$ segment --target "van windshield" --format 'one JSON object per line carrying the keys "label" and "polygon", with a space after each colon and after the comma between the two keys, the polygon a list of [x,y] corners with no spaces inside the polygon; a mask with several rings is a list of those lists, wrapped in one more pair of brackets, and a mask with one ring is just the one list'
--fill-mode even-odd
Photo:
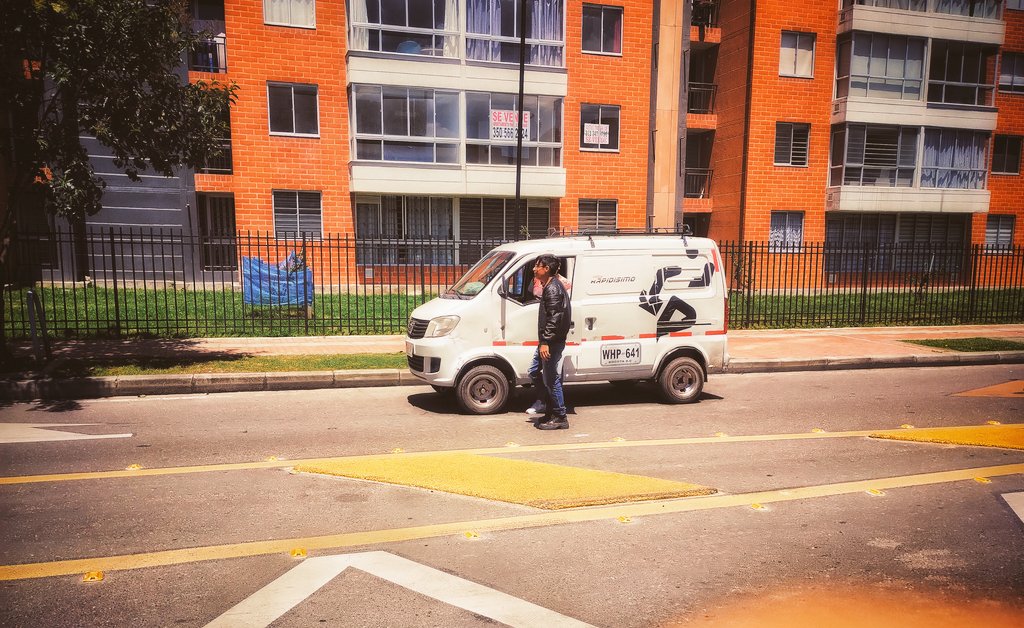
{"label": "van windshield", "polygon": [[464,274],[454,286],[441,296],[451,298],[470,299],[483,290],[512,258],[514,254],[509,251],[491,251],[482,258],[468,271]]}

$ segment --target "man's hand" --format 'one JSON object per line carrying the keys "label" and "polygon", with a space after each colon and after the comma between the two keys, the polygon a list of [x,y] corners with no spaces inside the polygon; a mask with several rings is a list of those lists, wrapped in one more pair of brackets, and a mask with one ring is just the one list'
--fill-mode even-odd
{"label": "man's hand", "polygon": [[540,357],[543,361],[547,361],[550,357],[550,351],[548,345],[544,344],[539,344],[539,353]]}

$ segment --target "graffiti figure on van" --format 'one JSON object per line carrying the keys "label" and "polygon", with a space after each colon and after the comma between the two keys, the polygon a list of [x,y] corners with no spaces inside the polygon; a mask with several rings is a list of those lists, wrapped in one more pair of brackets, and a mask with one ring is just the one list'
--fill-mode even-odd
{"label": "graffiti figure on van", "polygon": [[[673,332],[681,331],[692,327],[696,322],[696,312],[694,308],[676,295],[671,295],[666,302],[660,295],[667,280],[682,273],[682,268],[678,266],[669,266],[658,270],[654,281],[649,291],[640,291],[640,307],[652,315],[658,316],[656,331],[658,338]],[[712,264],[706,263],[701,276],[695,278],[689,282],[688,287],[695,288],[709,286],[714,269]],[[687,256],[694,259],[698,252],[687,250]]]}

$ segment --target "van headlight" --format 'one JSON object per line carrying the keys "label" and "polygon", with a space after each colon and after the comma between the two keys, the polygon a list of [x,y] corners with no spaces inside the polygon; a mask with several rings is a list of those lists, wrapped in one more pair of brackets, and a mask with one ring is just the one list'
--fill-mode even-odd
{"label": "van headlight", "polygon": [[457,316],[442,316],[431,319],[427,327],[424,337],[441,337],[450,333],[456,326],[461,319]]}

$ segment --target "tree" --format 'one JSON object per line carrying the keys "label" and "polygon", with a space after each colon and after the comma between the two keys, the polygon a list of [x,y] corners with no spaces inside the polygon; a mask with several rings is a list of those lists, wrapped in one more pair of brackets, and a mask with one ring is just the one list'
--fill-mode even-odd
{"label": "tree", "polygon": [[73,225],[100,210],[105,183],[94,171],[79,136],[89,134],[111,150],[115,164],[133,180],[149,169],[169,177],[178,166],[197,168],[218,152],[218,138],[227,137],[228,129],[221,113],[234,102],[236,86],[213,82],[188,83],[183,77],[182,62],[189,51],[209,34],[193,33],[188,0],[1,0],[0,5],[0,131],[6,131],[0,150],[0,276],[4,278],[18,215],[38,203],[43,211],[68,218]]}

